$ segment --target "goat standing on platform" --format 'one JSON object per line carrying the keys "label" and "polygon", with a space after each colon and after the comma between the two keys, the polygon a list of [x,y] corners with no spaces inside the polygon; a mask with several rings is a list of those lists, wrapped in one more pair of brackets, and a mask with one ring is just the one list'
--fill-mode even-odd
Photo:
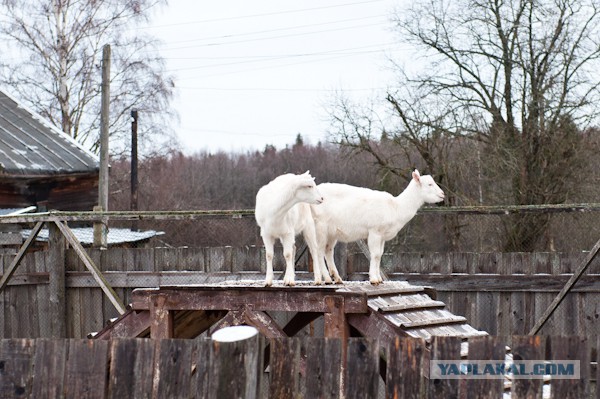
{"label": "goat standing on platform", "polygon": [[351,186],[345,184],[327,183],[320,184],[318,188],[325,198],[324,204],[317,206],[311,206],[315,222],[320,262],[325,258],[331,275],[336,283],[342,283],[333,258],[334,247],[338,241],[345,242],[352,242],[363,239],[367,239],[370,256],[369,278],[371,283],[375,285],[382,283],[380,271],[380,263],[384,250],[384,244],[396,236],[399,231],[414,217],[420,207],[426,203],[436,203],[444,200],[444,193],[429,175],[421,176],[416,169],[412,174],[412,179],[407,188],[396,197],[386,192]]}
{"label": "goat standing on platform", "polygon": [[279,239],[282,244],[286,267],[283,284],[291,286],[295,285],[294,269],[295,253],[295,236],[302,233],[310,251],[314,264],[314,278],[315,284],[320,285],[324,276],[326,283],[331,283],[331,279],[325,269],[323,258],[318,256],[314,222],[309,204],[319,204],[324,200],[315,184],[314,179],[308,171],[301,175],[289,174],[282,175],[276,178],[259,190],[256,197],[255,217],[261,231],[261,236],[265,246],[266,258],[266,285],[271,287],[273,279],[273,262],[275,241]]}

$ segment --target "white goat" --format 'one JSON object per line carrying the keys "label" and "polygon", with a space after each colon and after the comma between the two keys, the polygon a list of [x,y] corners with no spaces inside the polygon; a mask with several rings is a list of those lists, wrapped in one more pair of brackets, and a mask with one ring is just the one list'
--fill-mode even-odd
{"label": "white goat", "polygon": [[286,271],[284,277],[284,285],[295,286],[294,269],[295,245],[295,236],[302,232],[313,259],[315,285],[321,285],[323,275],[326,283],[332,283],[323,263],[323,257],[318,256],[314,222],[309,204],[321,204],[323,198],[316,186],[314,179],[308,171],[301,175],[287,174],[279,176],[266,185],[260,188],[256,196],[255,217],[261,231],[261,236],[265,246],[267,271],[266,272],[266,285],[271,287],[273,279],[273,268],[274,244],[277,239],[281,240],[286,266]]}
{"label": "white goat", "polygon": [[370,255],[369,277],[371,284],[376,285],[382,283],[380,271],[380,264],[385,242],[391,240],[415,215],[420,207],[426,203],[436,203],[444,200],[444,193],[429,175],[420,176],[416,169],[412,174],[412,179],[407,188],[396,197],[386,192],[351,186],[343,184],[327,183],[320,184],[318,188],[324,197],[324,203],[318,206],[311,206],[315,223],[320,261],[325,257],[331,275],[336,283],[342,283],[333,258],[333,251],[337,242],[351,242],[367,238]]}

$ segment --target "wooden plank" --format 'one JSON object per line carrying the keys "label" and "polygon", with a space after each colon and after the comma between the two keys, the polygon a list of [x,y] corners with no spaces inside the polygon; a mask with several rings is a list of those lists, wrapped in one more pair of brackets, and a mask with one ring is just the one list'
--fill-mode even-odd
{"label": "wooden plank", "polygon": [[270,349],[269,398],[296,398],[301,397],[300,382],[300,340],[296,338],[276,338],[270,340]]}
{"label": "wooden plank", "polygon": [[443,302],[439,301],[435,301],[429,300],[431,301],[425,301],[414,303],[404,303],[392,305],[387,305],[379,307],[378,311],[384,313],[401,311],[410,310],[415,310],[427,308],[443,308],[447,305]]}
{"label": "wooden plank", "polygon": [[116,399],[121,398],[150,398],[153,386],[153,378],[155,345],[158,341],[134,339],[120,339],[110,341],[110,364],[109,368],[108,393],[107,397]]}
{"label": "wooden plank", "polygon": [[424,355],[426,349],[425,342],[420,339],[400,337],[396,337],[394,341],[388,346],[387,353],[386,394],[388,398],[419,399],[422,397],[422,366]]}
{"label": "wooden plank", "polygon": [[125,313],[125,307],[114,291],[103,276],[99,269],[98,269],[85,250],[77,240],[70,229],[62,222],[57,222],[55,223],[61,231],[69,243],[77,253],[100,286],[111,302],[119,312],[121,314]]}
{"label": "wooden plank", "polygon": [[379,348],[378,341],[361,338],[352,338],[348,340],[347,355],[348,361],[346,362],[344,383],[345,399],[369,399],[378,397],[380,376],[379,375]]}
{"label": "wooden plank", "polygon": [[213,355],[209,375],[209,386],[207,398],[245,398],[250,399],[261,398],[262,358],[263,345],[260,336],[256,334],[250,338],[238,341],[226,342],[220,342],[213,339],[212,346]]}
{"label": "wooden plank", "polygon": [[209,398],[208,393],[211,363],[212,353],[212,342],[208,340],[195,340],[195,347],[192,353],[192,370],[190,382],[190,397],[200,399]]}
{"label": "wooden plank", "polygon": [[[435,360],[460,360],[461,356],[460,350],[461,348],[461,339],[458,337],[453,337],[435,336],[432,338],[431,351],[431,358]],[[459,394],[459,381],[455,379],[429,379],[429,397],[434,398],[438,398],[457,399]]]}
{"label": "wooden plank", "polygon": [[25,254],[41,230],[44,223],[40,221],[38,221],[32,230],[29,237],[23,244],[7,269],[5,269],[2,277],[0,280],[0,292],[5,288],[8,281],[14,273],[19,265]]}
{"label": "wooden plank", "polygon": [[[511,352],[515,361],[524,361],[545,359],[545,348],[546,340],[540,336],[515,336],[512,340]],[[517,398],[521,398],[541,399],[543,392],[543,380],[539,379],[512,379],[512,392]]]}
{"label": "wooden plank", "polygon": [[67,352],[69,341],[65,340],[51,339],[38,339],[35,346],[34,367],[31,390],[31,398],[41,398],[56,399],[64,397],[63,391],[64,387],[64,375],[66,367]]}
{"label": "wooden plank", "polygon": [[0,378],[0,397],[5,398],[28,398],[30,394],[33,366],[33,357],[35,349],[35,341],[28,339],[5,339],[0,341],[0,363],[1,367]]}
{"label": "wooden plank", "polygon": [[[477,337],[469,339],[468,360],[497,360],[504,361],[506,352],[504,343],[499,337],[485,336],[483,337]],[[503,379],[467,379],[465,386],[466,390],[461,393],[461,397],[476,399],[501,399],[503,395]]]}
{"label": "wooden plank", "polygon": [[108,341],[98,340],[83,340],[75,339],[69,341],[68,358],[65,374],[64,389],[64,396],[70,398],[93,399],[104,399],[105,395],[107,380],[108,348]]}
{"label": "wooden plank", "polygon": [[590,373],[590,353],[587,339],[573,336],[568,337],[558,336],[553,336],[548,338],[550,342],[549,343],[551,355],[551,360],[563,361],[568,360],[579,360],[580,364],[580,379],[552,379],[551,388],[552,398],[569,399],[584,398],[589,396],[588,389],[588,384]]}
{"label": "wooden plank", "polygon": [[461,316],[455,316],[451,317],[447,317],[434,319],[406,322],[400,324],[401,327],[407,329],[423,327],[441,325],[459,323],[466,323],[467,321],[465,317]]}
{"label": "wooden plank", "polygon": [[341,397],[340,385],[341,387],[341,381],[340,377],[342,360],[342,340],[333,338],[323,338],[325,339],[312,338],[310,342],[307,342],[306,375],[305,398],[311,398],[332,399]]}
{"label": "wooden plank", "polygon": [[190,394],[190,390],[192,363],[192,354],[195,344],[193,340],[168,339],[163,339],[158,341],[156,351],[158,357],[157,362],[157,369],[153,372],[161,378],[154,378],[153,397],[160,398],[189,398]]}

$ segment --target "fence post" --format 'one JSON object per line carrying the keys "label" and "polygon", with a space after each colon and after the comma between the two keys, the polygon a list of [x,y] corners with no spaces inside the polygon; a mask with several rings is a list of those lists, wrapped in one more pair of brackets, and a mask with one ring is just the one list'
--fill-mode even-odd
{"label": "fence post", "polygon": [[215,398],[235,398],[252,399],[261,398],[262,356],[262,347],[258,330],[250,326],[235,326],[224,328],[215,332],[212,336],[213,346],[212,366],[210,370],[209,387],[208,397]]}
{"label": "fence post", "polygon": [[49,312],[51,332],[49,337],[56,338],[66,338],[66,300],[65,271],[65,238],[55,223],[47,223],[49,231],[49,262],[48,266],[49,276]]}

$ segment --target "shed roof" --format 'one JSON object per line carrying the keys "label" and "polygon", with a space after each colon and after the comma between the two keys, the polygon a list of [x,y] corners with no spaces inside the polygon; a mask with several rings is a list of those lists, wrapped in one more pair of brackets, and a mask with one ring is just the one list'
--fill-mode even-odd
{"label": "shed roof", "polygon": [[88,151],[73,139],[22,105],[5,93],[0,90],[0,173],[7,175],[41,176],[59,174],[69,174],[94,173],[98,171],[98,157]]}
{"label": "shed roof", "polygon": [[[164,235],[164,232],[152,230],[140,231],[134,231],[124,228],[115,228],[111,227],[108,231],[107,236],[107,241],[108,245],[115,245],[127,243],[134,243],[147,240],[157,236]],[[71,230],[79,242],[83,245],[92,245],[94,241],[93,238],[93,227],[73,227]],[[49,230],[44,228],[40,230],[36,238],[36,241],[45,242],[49,242]],[[24,229],[22,232],[23,238],[28,238],[31,233],[31,229]]]}

